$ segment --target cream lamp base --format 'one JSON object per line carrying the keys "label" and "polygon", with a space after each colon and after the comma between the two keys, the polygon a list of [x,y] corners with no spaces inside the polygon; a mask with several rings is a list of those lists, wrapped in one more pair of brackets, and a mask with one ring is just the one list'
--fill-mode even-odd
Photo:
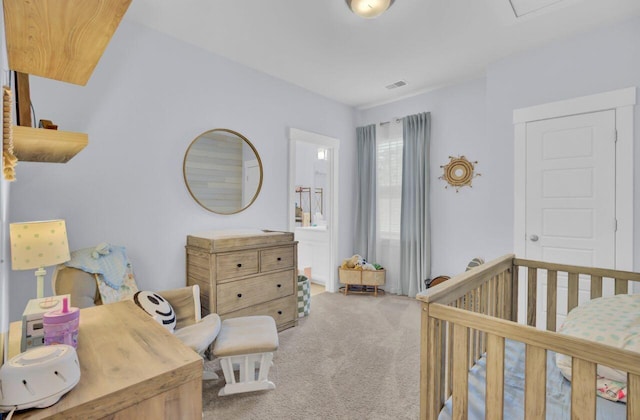
{"label": "cream lamp base", "polygon": [[37,298],[39,299],[44,297],[44,278],[46,274],[46,271],[42,266],[35,271],[35,275],[37,280]]}
{"label": "cream lamp base", "polygon": [[[35,271],[35,275],[37,280],[37,298],[40,299],[44,298],[44,278],[46,275],[46,270],[42,267],[41,267]],[[39,302],[39,306],[43,309],[51,308],[57,305],[58,299],[47,299]]]}

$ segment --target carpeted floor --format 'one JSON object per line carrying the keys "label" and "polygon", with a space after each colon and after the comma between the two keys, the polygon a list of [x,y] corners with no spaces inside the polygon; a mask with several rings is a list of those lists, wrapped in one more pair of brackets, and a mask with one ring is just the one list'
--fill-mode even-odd
{"label": "carpeted floor", "polygon": [[419,347],[420,303],[414,299],[392,295],[377,296],[355,295],[346,296],[336,293],[323,293],[312,297],[310,315],[301,319],[298,326],[279,333],[280,347],[274,356],[274,364],[268,377],[276,384],[276,390],[239,394],[218,398],[217,393],[225,383],[216,360],[208,362],[207,368],[213,368],[221,378],[217,381],[204,381],[203,386],[203,418],[228,420],[271,419],[372,419],[417,419],[419,415]]}

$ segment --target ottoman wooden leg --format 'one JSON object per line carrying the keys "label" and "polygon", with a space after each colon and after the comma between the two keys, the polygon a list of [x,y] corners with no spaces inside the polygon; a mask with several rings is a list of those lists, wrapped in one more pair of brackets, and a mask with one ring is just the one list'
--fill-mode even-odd
{"label": "ottoman wooden leg", "polygon": [[[225,396],[240,393],[275,389],[275,384],[268,380],[268,374],[272,363],[273,353],[260,353],[255,354],[225,357],[220,359],[220,363],[225,377],[226,385],[218,393],[219,396]],[[234,370],[234,366],[239,367],[239,380],[236,381]]]}

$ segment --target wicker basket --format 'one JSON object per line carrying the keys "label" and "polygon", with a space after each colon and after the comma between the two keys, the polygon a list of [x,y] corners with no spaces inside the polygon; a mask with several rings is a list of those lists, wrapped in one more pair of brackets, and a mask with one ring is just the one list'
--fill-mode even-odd
{"label": "wicker basket", "polygon": [[342,284],[355,285],[363,285],[380,286],[385,283],[385,275],[386,271],[383,269],[372,271],[374,270],[368,270],[346,269],[339,266],[339,279]]}
{"label": "wicker basket", "polygon": [[[346,295],[351,291],[352,293],[371,293],[377,296],[378,294],[378,286],[385,284],[385,270],[383,269],[372,271],[374,270],[368,270],[346,269],[339,266],[339,279],[342,284],[344,284],[344,294]],[[356,286],[351,289],[350,286]]]}

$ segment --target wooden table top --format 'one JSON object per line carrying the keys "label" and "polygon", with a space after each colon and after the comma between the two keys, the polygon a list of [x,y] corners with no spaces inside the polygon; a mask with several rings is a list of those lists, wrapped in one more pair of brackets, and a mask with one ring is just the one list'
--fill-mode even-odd
{"label": "wooden table top", "polygon": [[[81,368],[81,377],[79,383],[52,406],[45,409],[32,409],[16,412],[14,418],[18,419],[62,418],[100,418],[193,379],[202,377],[202,358],[185,345],[130,300],[81,310],[77,353]],[[21,321],[11,323],[9,337],[9,358],[20,353]]]}

